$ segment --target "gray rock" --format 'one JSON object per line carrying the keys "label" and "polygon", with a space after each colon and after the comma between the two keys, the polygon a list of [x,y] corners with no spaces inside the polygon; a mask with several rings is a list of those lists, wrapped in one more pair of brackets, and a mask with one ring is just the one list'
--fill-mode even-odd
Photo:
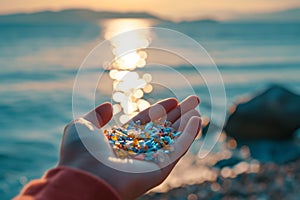
{"label": "gray rock", "polygon": [[293,133],[300,127],[300,96],[281,86],[273,86],[246,102],[238,104],[236,107],[230,110],[235,110],[230,116],[224,128],[227,134],[239,140],[260,139],[271,139],[275,140],[288,139],[293,137]]}
{"label": "gray rock", "polygon": [[262,162],[274,162],[278,164],[282,164],[292,162],[300,158],[300,146],[293,141],[289,140],[282,141],[268,140],[260,140],[258,141],[252,141],[247,143],[248,148],[249,146],[251,157],[258,160]]}

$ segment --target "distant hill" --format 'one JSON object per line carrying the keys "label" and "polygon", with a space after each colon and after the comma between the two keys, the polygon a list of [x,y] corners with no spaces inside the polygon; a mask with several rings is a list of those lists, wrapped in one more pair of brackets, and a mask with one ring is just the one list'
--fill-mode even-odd
{"label": "distant hill", "polygon": [[105,12],[95,11],[84,9],[67,9],[69,10],[57,11],[59,12],[51,11],[46,11],[31,13],[23,13],[4,15],[0,15],[0,23],[18,24],[33,23],[41,23],[45,24],[50,23],[50,24],[69,23],[91,22],[90,23],[96,22],[102,19],[117,18],[145,18],[149,19],[164,20],[152,15],[147,13],[141,12],[129,12],[125,13],[113,12]]}
{"label": "distant hill", "polygon": [[238,16],[233,19],[233,21],[245,21],[266,22],[285,22],[289,21],[290,22],[300,22],[300,8],[293,8],[295,9],[290,9],[286,10],[273,12],[269,13],[260,13],[245,15]]}
{"label": "distant hill", "polygon": [[178,24],[189,24],[191,23],[196,24],[200,23],[198,24],[207,24],[216,23],[220,22],[214,19],[201,19],[199,20],[185,21],[178,22]]}
{"label": "distant hill", "polygon": [[[118,18],[138,18],[153,19],[162,22],[170,22],[169,20],[161,18],[151,14],[143,12],[123,12],[125,13],[102,11],[96,11],[85,9],[67,9],[69,10],[55,11],[44,11],[32,13],[21,13],[4,15],[0,15],[0,23],[11,24],[61,24],[66,23],[70,24],[77,23],[98,23],[100,20]],[[244,15],[236,15],[233,19],[228,21],[241,22],[300,22],[300,8],[286,10],[268,13],[259,13]],[[205,23],[209,24],[213,23],[217,23],[218,21],[209,18],[207,19],[201,19],[190,21],[183,21],[177,23],[179,24],[191,24]]]}

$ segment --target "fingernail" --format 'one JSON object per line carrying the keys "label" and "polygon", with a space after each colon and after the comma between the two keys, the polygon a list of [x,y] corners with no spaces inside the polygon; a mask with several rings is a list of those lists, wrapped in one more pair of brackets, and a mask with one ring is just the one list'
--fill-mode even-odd
{"label": "fingernail", "polygon": [[199,105],[200,102],[200,99],[197,95],[197,99]]}
{"label": "fingernail", "polygon": [[198,128],[197,133],[199,133],[199,131],[200,131],[202,126],[202,122],[201,117],[199,117],[198,121],[199,125],[198,123]]}

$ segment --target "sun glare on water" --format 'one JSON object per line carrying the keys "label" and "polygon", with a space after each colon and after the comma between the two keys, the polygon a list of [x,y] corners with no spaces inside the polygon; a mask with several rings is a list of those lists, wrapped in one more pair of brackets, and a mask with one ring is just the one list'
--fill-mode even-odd
{"label": "sun glare on water", "polygon": [[[153,24],[153,21],[145,19],[112,19],[105,21],[104,26],[105,27],[104,34],[104,38],[110,41],[115,59],[110,65],[105,67],[109,70],[109,75],[113,82],[113,91],[112,98],[115,103],[113,106],[114,114],[119,114],[119,120],[121,123],[125,123],[139,112],[149,107],[151,105],[147,100],[143,99],[145,93],[151,93],[153,88],[151,84],[152,77],[149,73],[144,74],[140,74],[134,71],[138,68],[143,68],[146,64],[147,54],[145,50],[149,45],[151,41],[151,34],[149,30],[139,31],[134,30],[149,27]],[[125,34],[121,33],[128,32]]]}

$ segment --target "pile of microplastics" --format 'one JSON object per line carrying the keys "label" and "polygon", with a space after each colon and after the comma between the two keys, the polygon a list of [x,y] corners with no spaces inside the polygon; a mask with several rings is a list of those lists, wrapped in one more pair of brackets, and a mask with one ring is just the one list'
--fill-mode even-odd
{"label": "pile of microplastics", "polygon": [[151,122],[141,125],[139,120],[135,122],[132,121],[126,125],[121,127],[114,126],[111,130],[104,130],[104,134],[108,139],[117,157],[122,159],[127,158],[132,158],[140,160],[159,162],[164,162],[164,154],[168,154],[174,150],[174,145],[175,139],[182,133],[178,131],[171,127],[171,123],[167,121],[163,123],[159,121]]}

